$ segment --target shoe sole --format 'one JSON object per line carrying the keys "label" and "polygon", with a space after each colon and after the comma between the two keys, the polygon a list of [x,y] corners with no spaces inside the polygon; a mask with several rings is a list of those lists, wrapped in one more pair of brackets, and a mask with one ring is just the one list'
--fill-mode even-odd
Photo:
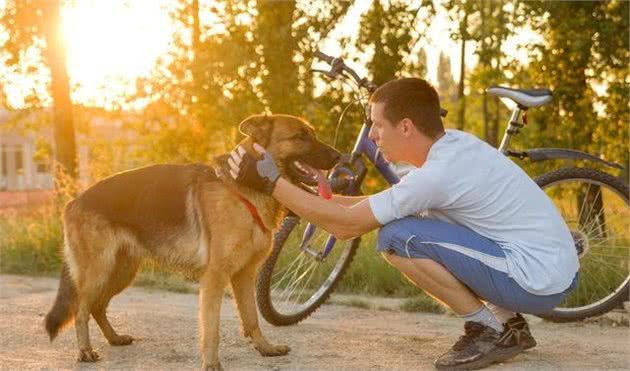
{"label": "shoe sole", "polygon": [[526,350],[519,346],[515,347],[493,352],[477,360],[468,363],[451,366],[434,366],[440,370],[470,370],[481,369],[489,366],[495,363],[503,362],[510,359]]}
{"label": "shoe sole", "polygon": [[533,348],[536,347],[536,344],[530,344],[526,346],[523,346],[523,350],[528,350]]}

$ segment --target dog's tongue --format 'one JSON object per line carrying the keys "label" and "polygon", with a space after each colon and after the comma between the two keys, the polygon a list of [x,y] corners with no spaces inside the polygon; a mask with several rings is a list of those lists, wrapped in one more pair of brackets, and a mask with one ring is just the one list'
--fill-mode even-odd
{"label": "dog's tongue", "polygon": [[332,190],[327,178],[324,173],[320,170],[312,167],[306,164],[302,163],[302,167],[303,166],[308,169],[308,171],[314,175],[317,181],[318,185],[318,194],[325,199],[332,199]]}
{"label": "dog's tongue", "polygon": [[317,180],[318,186],[318,192],[320,196],[327,200],[332,198],[332,192],[331,187],[328,181],[326,176],[323,173],[323,172],[317,169],[313,169]]}

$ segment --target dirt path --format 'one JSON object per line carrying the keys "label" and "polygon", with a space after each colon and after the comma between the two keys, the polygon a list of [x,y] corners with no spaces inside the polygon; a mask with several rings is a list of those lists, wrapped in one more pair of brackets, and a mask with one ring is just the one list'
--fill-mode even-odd
{"label": "dirt path", "polygon": [[[114,299],[109,311],[111,320],[115,328],[138,339],[132,346],[110,347],[92,320],[90,329],[93,345],[104,359],[95,364],[80,364],[75,362],[76,353],[74,332],[71,326],[51,345],[42,327],[43,317],[54,299],[57,283],[55,279],[2,275],[0,279],[0,369],[151,370],[192,370],[199,369],[197,303],[197,296],[136,288],[129,289]],[[263,323],[263,331],[271,341],[290,345],[293,349],[287,357],[263,358],[240,336],[238,319],[232,301],[226,298],[223,308],[220,351],[223,366],[228,370],[393,370],[432,369],[432,360],[448,348],[461,332],[461,319],[444,315],[413,314],[396,311],[367,310],[337,305],[325,305],[313,316],[298,326],[279,328]],[[630,369],[630,328],[606,326],[595,324],[556,324],[544,322],[532,317],[533,331],[539,346],[507,363],[494,366],[491,370]]]}

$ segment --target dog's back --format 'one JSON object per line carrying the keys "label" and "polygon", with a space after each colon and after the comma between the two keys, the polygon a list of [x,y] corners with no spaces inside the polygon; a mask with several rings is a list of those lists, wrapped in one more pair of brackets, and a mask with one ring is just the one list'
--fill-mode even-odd
{"label": "dog's back", "polygon": [[189,218],[186,202],[189,196],[189,192],[197,191],[201,183],[217,180],[214,170],[207,165],[199,164],[179,165],[165,164],[145,167],[120,173],[97,183],[82,194],[74,201],[75,206],[84,211],[96,213],[115,225],[127,228],[133,232],[142,244],[148,245],[163,238],[165,234],[172,233],[174,228],[180,227],[187,223]]}

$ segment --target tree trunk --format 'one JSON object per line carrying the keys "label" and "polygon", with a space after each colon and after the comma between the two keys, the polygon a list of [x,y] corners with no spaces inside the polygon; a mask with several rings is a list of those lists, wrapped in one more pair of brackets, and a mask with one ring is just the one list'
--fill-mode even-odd
{"label": "tree trunk", "polygon": [[490,143],[489,138],[490,140],[490,132],[488,114],[487,94],[485,90],[486,89],[484,89],[482,97],[482,112],[483,120],[484,134],[484,138],[486,142]]}
{"label": "tree trunk", "polygon": [[192,0],[191,9],[191,16],[193,21],[192,28],[192,54],[193,58],[192,63],[192,69],[194,93],[195,95],[199,94],[201,89],[202,83],[202,77],[200,71],[199,60],[201,49],[201,42],[200,37],[201,33],[200,29],[199,8],[199,0]]}
{"label": "tree trunk", "polygon": [[298,77],[300,72],[297,63],[293,59],[299,44],[292,33],[296,3],[285,1],[274,2],[258,1],[257,6],[258,15],[254,24],[256,28],[254,32],[262,47],[262,55],[267,73],[262,75],[261,89],[269,109],[274,113],[281,112],[296,114],[300,114],[303,101],[300,97]]}
{"label": "tree trunk", "polygon": [[463,130],[465,127],[465,97],[464,92],[465,70],[465,47],[467,36],[467,13],[460,25],[460,30],[462,39],[461,44],[460,69],[460,76],[458,90],[458,104],[459,114],[457,126],[456,126],[458,130]]}
{"label": "tree trunk", "polygon": [[500,119],[501,103],[499,97],[494,96],[495,109],[495,113],[493,121],[491,124],[490,133],[490,139],[489,143],[496,148],[498,145],[498,130]]}
{"label": "tree trunk", "polygon": [[[484,73],[490,68],[490,64],[488,60],[488,52],[489,47],[486,41],[485,14],[486,7],[482,4],[480,9],[481,27],[481,32],[482,36],[480,42],[481,53],[480,64],[482,66]],[[482,114],[484,133],[484,138],[486,142],[489,142],[489,138],[490,134],[489,129],[488,104],[488,98],[486,92],[484,88],[482,99]],[[487,78],[483,77],[482,81],[485,82]]]}
{"label": "tree trunk", "polygon": [[57,180],[64,180],[66,175],[76,180],[78,173],[78,169],[75,134],[73,120],[73,107],[70,97],[69,77],[67,72],[65,47],[61,31],[60,0],[50,0],[44,13],[47,18],[45,33],[46,45],[45,54],[51,73],[51,86],[54,116],[53,123],[54,128],[55,156],[60,167],[55,173]]}

